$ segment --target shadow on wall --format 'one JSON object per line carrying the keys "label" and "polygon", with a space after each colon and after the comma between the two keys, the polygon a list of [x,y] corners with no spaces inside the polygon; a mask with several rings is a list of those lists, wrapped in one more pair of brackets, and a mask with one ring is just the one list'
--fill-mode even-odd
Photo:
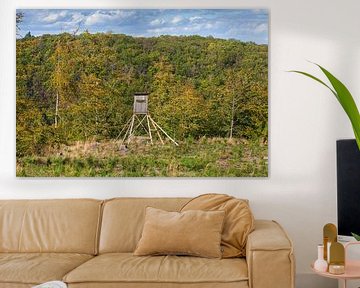
{"label": "shadow on wall", "polygon": [[301,277],[299,280],[299,276],[296,280],[296,288],[308,288],[315,287],[322,288],[320,287],[333,288],[338,288],[338,281],[334,279],[325,278],[320,276],[311,274],[312,275],[307,275],[307,277]]}
{"label": "shadow on wall", "polygon": [[[293,69],[297,69],[323,76],[321,72],[306,60],[317,62],[332,72],[346,84],[360,105],[360,84],[358,80],[360,57],[360,39],[357,28],[360,24],[358,13],[360,6],[360,1],[350,1],[345,6],[337,1],[330,3],[324,0],[314,1],[289,1],[281,0],[270,8],[270,38],[271,76],[281,71],[283,75],[277,75],[283,80],[275,82],[275,77],[271,77],[271,87],[270,104],[270,146],[276,145],[273,141],[275,129],[272,124],[277,116],[273,114],[273,99],[278,100],[280,94],[284,98],[281,104],[289,110],[289,122],[293,122],[294,125],[283,124],[289,139],[281,139],[287,141],[288,151],[280,151],[288,154],[289,158],[296,162],[305,156],[311,159],[312,165],[308,167],[314,175],[320,175],[318,181],[320,190],[324,189],[322,176],[334,179],[336,168],[331,166],[335,162],[336,140],[342,138],[353,138],[351,126],[345,114],[331,93],[316,83],[299,75],[294,75],[283,72]],[[304,171],[300,166],[282,172],[282,176],[300,176],[304,181],[310,170]],[[272,154],[273,150],[271,148],[271,158],[275,158]],[[270,174],[274,173],[272,165]],[[297,147],[291,149],[291,145]],[[323,173],[327,170],[327,175]],[[332,175],[328,174],[332,170]]]}

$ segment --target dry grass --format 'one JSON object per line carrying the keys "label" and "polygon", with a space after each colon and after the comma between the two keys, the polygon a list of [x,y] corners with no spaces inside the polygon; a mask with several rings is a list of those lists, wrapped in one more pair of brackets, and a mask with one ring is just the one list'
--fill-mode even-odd
{"label": "dry grass", "polygon": [[188,139],[176,146],[169,142],[164,145],[157,143],[152,145],[143,137],[138,137],[129,144],[120,145],[121,143],[113,141],[101,142],[92,141],[84,142],[77,142],[70,146],[63,145],[58,149],[50,149],[47,155],[42,157],[34,156],[19,158],[17,162],[17,176],[108,176],[112,177],[125,176],[133,177],[144,176],[197,177],[202,176],[215,177],[251,177],[255,176],[266,177],[268,172],[267,167],[267,146],[260,141],[250,141],[242,139],[212,138],[202,138],[198,140]]}

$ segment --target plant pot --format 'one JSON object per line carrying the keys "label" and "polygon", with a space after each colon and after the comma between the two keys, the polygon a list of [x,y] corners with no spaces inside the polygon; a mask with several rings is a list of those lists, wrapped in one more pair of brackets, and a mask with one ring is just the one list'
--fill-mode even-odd
{"label": "plant pot", "polygon": [[351,236],[351,232],[358,234],[360,234],[360,204],[360,151],[354,138],[349,140],[337,140],[337,198],[338,220],[338,234],[344,236]]}

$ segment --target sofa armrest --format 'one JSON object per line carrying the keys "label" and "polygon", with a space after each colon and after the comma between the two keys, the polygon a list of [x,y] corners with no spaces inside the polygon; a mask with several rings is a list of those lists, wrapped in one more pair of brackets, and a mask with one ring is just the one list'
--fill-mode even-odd
{"label": "sofa armrest", "polygon": [[295,268],[295,262],[293,252],[293,246],[291,241],[282,227],[277,222],[268,220],[255,220],[255,229],[248,237],[246,251],[246,258],[248,266],[249,282],[249,288],[267,288],[271,287],[282,288],[294,288],[295,286],[294,280]]}

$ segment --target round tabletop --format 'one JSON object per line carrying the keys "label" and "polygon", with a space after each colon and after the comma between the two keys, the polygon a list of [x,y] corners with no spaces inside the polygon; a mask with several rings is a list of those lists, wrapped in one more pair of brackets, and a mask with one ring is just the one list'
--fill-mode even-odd
{"label": "round tabletop", "polygon": [[317,274],[321,276],[336,279],[350,280],[351,279],[360,279],[360,261],[353,261],[350,260],[346,261],[345,269],[345,273],[343,274],[332,274],[328,272],[321,272],[314,269],[314,264],[311,265],[312,270]]}

